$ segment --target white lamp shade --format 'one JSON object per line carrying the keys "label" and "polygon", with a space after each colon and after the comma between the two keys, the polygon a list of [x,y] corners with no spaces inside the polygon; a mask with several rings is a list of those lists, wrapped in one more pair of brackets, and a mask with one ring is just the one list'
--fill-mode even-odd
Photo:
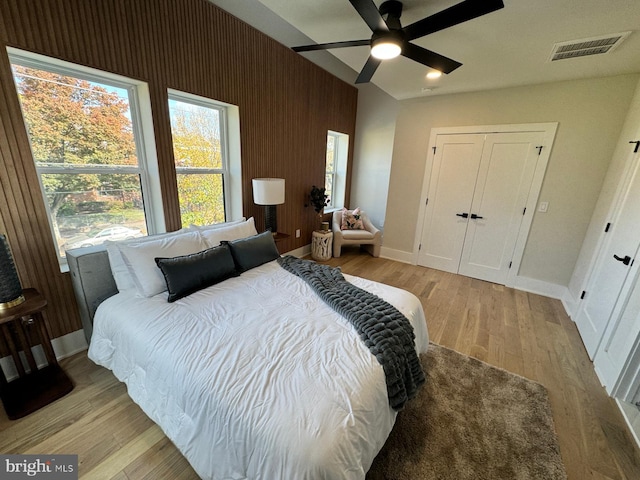
{"label": "white lamp shade", "polygon": [[254,203],[260,205],[274,205],[283,204],[285,201],[285,179],[273,178],[258,178],[252,180]]}

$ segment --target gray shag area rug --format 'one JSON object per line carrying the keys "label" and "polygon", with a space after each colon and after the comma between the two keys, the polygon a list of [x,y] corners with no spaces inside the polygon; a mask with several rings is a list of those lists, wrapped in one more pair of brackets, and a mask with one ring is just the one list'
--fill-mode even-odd
{"label": "gray shag area rug", "polygon": [[418,394],[399,414],[393,430],[367,475],[368,480],[567,480],[560,453],[546,389],[542,385],[441,346],[431,344],[428,352],[420,357],[427,381]]}

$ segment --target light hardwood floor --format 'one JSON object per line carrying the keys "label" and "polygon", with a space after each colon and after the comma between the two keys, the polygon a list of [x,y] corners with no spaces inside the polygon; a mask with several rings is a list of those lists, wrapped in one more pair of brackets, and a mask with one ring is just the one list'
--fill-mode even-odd
{"label": "light hardwood floor", "polygon": [[[342,267],[342,271],[409,290],[421,299],[426,315],[431,341],[454,349],[541,383],[548,389],[561,451],[569,480],[640,479],[640,454],[615,403],[600,386],[574,324],[568,317],[559,301],[456,275],[382,259],[375,259],[355,249],[347,249],[340,259],[330,259],[329,264]],[[10,421],[0,412],[0,453],[71,453],[79,455],[80,478],[128,480],[196,479],[196,475],[179,452],[129,398],[123,385],[108,371],[95,365],[82,353],[61,362],[77,386],[71,394],[23,419]]]}

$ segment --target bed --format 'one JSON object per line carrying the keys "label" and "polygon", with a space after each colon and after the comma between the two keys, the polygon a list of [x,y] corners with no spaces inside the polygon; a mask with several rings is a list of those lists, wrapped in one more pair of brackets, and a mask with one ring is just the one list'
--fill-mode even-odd
{"label": "bed", "polygon": [[[316,295],[310,284],[281,267],[278,259],[270,260],[171,302],[166,300],[173,292],[169,280],[169,290],[144,297],[136,288],[121,288],[112,271],[123,267],[113,264],[106,249],[94,248],[68,251],[68,260],[85,330],[90,336],[89,359],[111,370],[127,387],[130,397],[158,424],[203,479],[362,479],[391,431],[397,413],[389,404],[384,370],[351,324]],[[428,338],[424,314],[419,300],[407,291],[345,274],[348,282],[389,302],[409,320],[415,334],[414,345],[417,354],[427,350]],[[224,229],[240,228],[230,226],[210,231],[207,246],[220,242],[242,242],[245,234],[254,239],[253,230],[226,235]]]}

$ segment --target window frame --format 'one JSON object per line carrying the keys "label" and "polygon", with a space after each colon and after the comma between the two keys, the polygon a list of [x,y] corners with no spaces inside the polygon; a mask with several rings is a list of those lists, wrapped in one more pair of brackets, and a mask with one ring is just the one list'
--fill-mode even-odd
{"label": "window frame", "polygon": [[[68,271],[67,259],[61,256],[55,234],[51,217],[51,211],[42,179],[42,174],[137,174],[139,178],[146,225],[148,234],[161,233],[166,231],[151,111],[151,105],[148,85],[144,82],[108,72],[7,46],[8,58],[11,66],[17,65],[36,69],[120,88],[127,90],[132,129],[138,162],[138,166],[120,166],[116,167],[95,165],[88,167],[72,167],[38,166],[32,152],[32,161],[37,174],[41,193],[61,271]],[[18,87],[12,74],[16,94],[18,97]],[[27,133],[28,130],[21,105],[21,112]]]}
{"label": "window frame", "polygon": [[328,150],[328,140],[331,136],[334,140],[334,153],[333,170],[329,170],[325,161],[325,177],[332,174],[332,194],[329,198],[330,202],[327,206],[324,211],[328,213],[344,208],[346,189],[346,175],[348,159],[349,143],[349,135],[344,133],[328,130],[327,133],[327,152]]}
{"label": "window frame", "polygon": [[336,133],[328,130],[327,139],[327,156],[329,152],[329,138],[333,138],[333,168],[331,169],[328,168],[328,162],[326,163],[325,168],[325,189],[326,187],[326,177],[329,176],[331,177],[331,191],[332,193],[329,197],[329,201],[326,207],[327,210],[335,208],[335,201],[334,203],[336,188],[337,165],[338,155],[338,147],[340,140],[340,136]]}
{"label": "window frame", "polygon": [[[222,175],[223,195],[225,222],[230,220],[232,216],[232,206],[235,202],[232,193],[232,173],[230,155],[229,114],[230,105],[225,103],[204,97],[172,89],[168,89],[168,102],[172,100],[206,108],[210,108],[219,112],[220,130],[220,142],[221,168],[187,167],[177,167],[174,162],[176,176],[180,174],[187,175],[197,175],[201,174],[206,175]],[[171,123],[171,109],[169,106],[169,119]]]}

